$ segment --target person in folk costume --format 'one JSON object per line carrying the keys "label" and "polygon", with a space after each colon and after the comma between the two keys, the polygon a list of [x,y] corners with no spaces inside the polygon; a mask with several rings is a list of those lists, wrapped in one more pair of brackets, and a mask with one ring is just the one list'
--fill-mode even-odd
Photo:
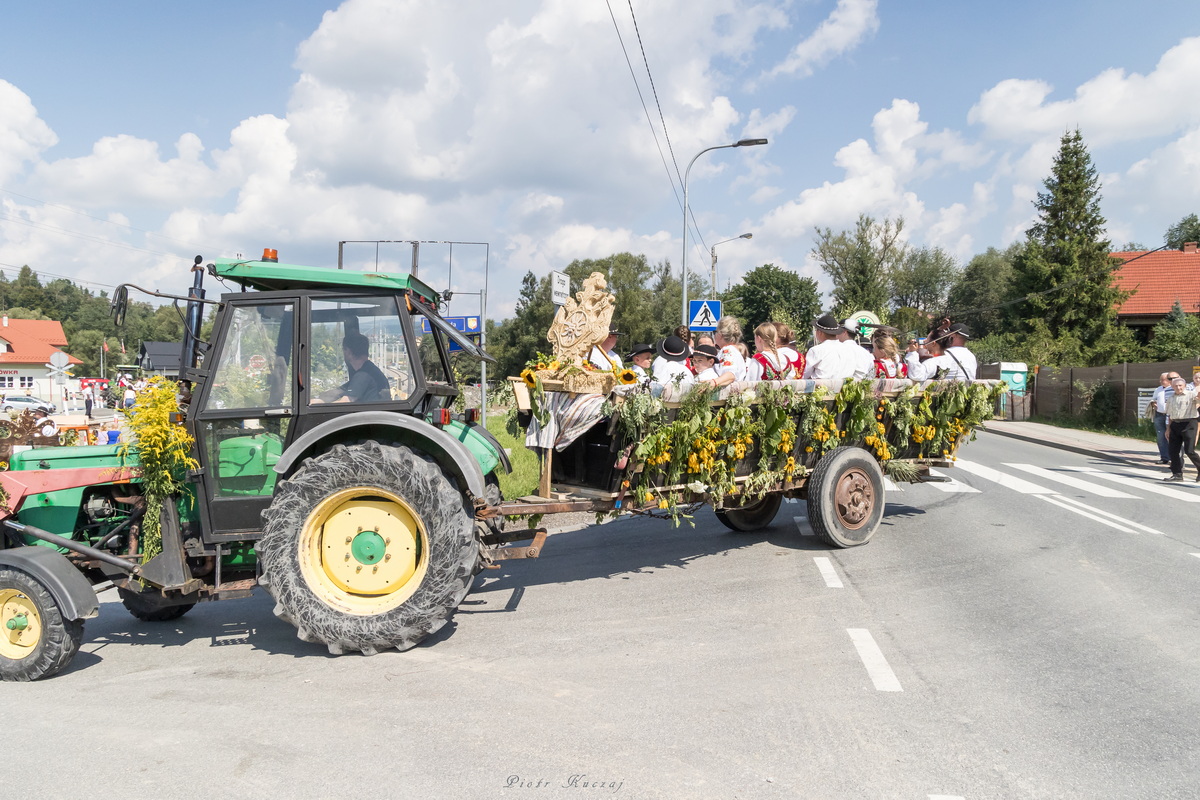
{"label": "person in folk costume", "polygon": [[776,325],[766,322],[759,325],[754,331],[755,353],[748,365],[748,380],[790,380],[795,376],[793,363],[779,351]]}
{"label": "person in folk costume", "polygon": [[718,388],[737,381],[746,381],[747,363],[737,346],[741,343],[742,333],[740,322],[734,317],[726,316],[718,319],[715,342],[719,350],[720,357],[714,367],[719,377],[714,387]]}
{"label": "person in folk costume", "polygon": [[772,323],[776,327],[779,354],[791,363],[793,371],[793,378],[798,379],[803,374],[805,366],[805,356],[795,348],[794,333],[791,327],[786,323],[777,321]]}
{"label": "person in folk costume", "polygon": [[882,331],[877,331],[872,338],[872,345],[875,368],[874,378],[902,378],[907,377],[908,371],[907,366],[900,357],[898,345],[893,337]]}

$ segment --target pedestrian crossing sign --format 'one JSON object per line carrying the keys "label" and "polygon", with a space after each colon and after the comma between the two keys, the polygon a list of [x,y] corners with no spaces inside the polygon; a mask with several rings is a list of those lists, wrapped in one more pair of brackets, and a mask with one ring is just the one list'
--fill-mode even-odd
{"label": "pedestrian crossing sign", "polygon": [[722,315],[722,301],[711,299],[706,300],[689,300],[689,320],[688,328],[692,331],[715,331],[717,321]]}

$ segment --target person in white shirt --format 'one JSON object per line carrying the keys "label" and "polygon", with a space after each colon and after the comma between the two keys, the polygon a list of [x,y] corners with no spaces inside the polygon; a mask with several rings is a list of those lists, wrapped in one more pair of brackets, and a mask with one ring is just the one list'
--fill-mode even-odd
{"label": "person in white shirt", "polygon": [[589,356],[590,363],[600,370],[609,371],[620,370],[623,366],[623,361],[614,349],[618,338],[621,334],[614,328],[610,328],[608,336],[598,345],[593,346]]}
{"label": "person in white shirt", "polygon": [[794,354],[791,359],[783,353],[783,348],[779,347],[779,335],[775,324],[768,322],[759,325],[755,330],[754,342],[756,351],[748,364],[747,380],[754,381],[769,380],[790,380],[796,377],[793,364]]}
{"label": "person in white shirt", "polygon": [[1166,407],[1166,402],[1173,394],[1172,381],[1174,374],[1169,372],[1165,372],[1160,375],[1160,386],[1155,389],[1147,406],[1145,415],[1153,421],[1156,433],[1157,445],[1160,457],[1158,463],[1164,465],[1169,463],[1169,451],[1166,433],[1168,421]]}
{"label": "person in white shirt", "polygon": [[691,357],[692,363],[697,372],[696,379],[697,383],[707,382],[716,387],[720,377],[715,367],[720,354],[717,348],[711,344],[698,344],[693,348]]}
{"label": "person in white shirt", "polygon": [[932,357],[922,362],[919,357],[919,348],[916,340],[909,343],[905,358],[909,378],[916,381],[933,379],[962,380],[969,382],[975,379],[977,370],[977,359],[965,346],[966,340],[971,337],[969,329],[963,323],[954,323],[944,335],[938,336],[932,335],[927,339],[926,346]]}
{"label": "person in white shirt", "polygon": [[776,329],[778,346],[777,351],[780,356],[788,361],[792,368],[792,379],[799,378],[803,372],[804,360],[795,347],[794,336],[792,329],[788,324],[777,321],[773,323]]}
{"label": "person in white shirt", "polygon": [[846,348],[854,368],[852,377],[858,379],[874,376],[874,359],[870,351],[860,345],[857,340],[856,327],[852,319],[848,319],[843,322],[841,330],[838,334],[838,339]]}
{"label": "person in white shirt", "polygon": [[1172,388],[1174,392],[1166,404],[1169,423],[1167,434],[1169,446],[1171,476],[1163,480],[1170,482],[1178,482],[1183,480],[1182,458],[1185,454],[1197,469],[1196,481],[1200,484],[1200,459],[1195,448],[1200,412],[1200,394],[1181,377],[1173,372]]}
{"label": "person in white shirt", "polygon": [[832,315],[826,314],[818,318],[814,323],[813,332],[816,343],[805,355],[806,361],[803,379],[843,379],[852,377],[856,365],[851,361],[851,352],[836,338],[843,327]]}
{"label": "person in white shirt", "polygon": [[648,344],[636,344],[627,356],[627,358],[630,363],[630,368],[638,377],[640,382],[650,377],[651,362],[654,356],[654,349],[652,345]]}
{"label": "person in white shirt", "polygon": [[690,386],[696,378],[684,364],[689,354],[688,348],[682,339],[676,336],[669,336],[659,342],[656,348],[660,357],[654,360],[652,379],[652,387],[657,386],[659,391],[666,385]]}
{"label": "person in white shirt", "polygon": [[719,351],[719,357],[714,368],[719,376],[717,387],[727,385],[736,381],[746,381],[747,363],[738,347],[742,338],[742,331],[740,323],[735,317],[725,316],[718,320],[714,339]]}

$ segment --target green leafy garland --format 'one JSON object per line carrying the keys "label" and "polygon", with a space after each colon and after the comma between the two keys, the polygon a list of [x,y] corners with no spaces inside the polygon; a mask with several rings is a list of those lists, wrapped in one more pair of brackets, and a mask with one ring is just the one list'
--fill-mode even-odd
{"label": "green leafy garland", "polygon": [[[633,502],[624,510],[665,512],[677,523],[688,516],[679,509],[699,495],[716,507],[729,496],[759,497],[805,475],[826,452],[842,445],[860,445],[874,454],[888,474],[901,480],[915,480],[918,470],[903,459],[950,459],[960,443],[991,415],[995,402],[1007,386],[936,381],[910,386],[895,398],[876,398],[872,380],[850,380],[832,397],[824,386],[804,395],[791,386],[764,383],[714,404],[716,393],[699,386],[684,396],[677,409],[668,409],[647,391],[636,391],[604,406],[601,413],[614,416],[616,428],[627,445],[622,488],[632,490]],[[738,464],[758,452],[754,468],[738,485]]]}

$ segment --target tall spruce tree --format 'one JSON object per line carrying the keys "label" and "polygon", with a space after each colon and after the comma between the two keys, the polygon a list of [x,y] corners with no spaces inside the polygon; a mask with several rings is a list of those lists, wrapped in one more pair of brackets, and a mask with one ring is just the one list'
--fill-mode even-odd
{"label": "tall spruce tree", "polygon": [[1027,232],[1026,247],[1014,258],[1012,288],[1014,297],[1026,296],[1026,302],[1013,306],[1015,327],[1032,340],[1040,340],[1050,353],[1061,353],[1060,364],[1104,364],[1123,354],[1132,340],[1127,330],[1117,330],[1117,306],[1130,295],[1114,286],[1113,274],[1120,262],[1110,257],[1111,244],[1105,236],[1105,220],[1099,210],[1099,179],[1079,129],[1064,135],[1048,178],[1035,203],[1039,218]]}

